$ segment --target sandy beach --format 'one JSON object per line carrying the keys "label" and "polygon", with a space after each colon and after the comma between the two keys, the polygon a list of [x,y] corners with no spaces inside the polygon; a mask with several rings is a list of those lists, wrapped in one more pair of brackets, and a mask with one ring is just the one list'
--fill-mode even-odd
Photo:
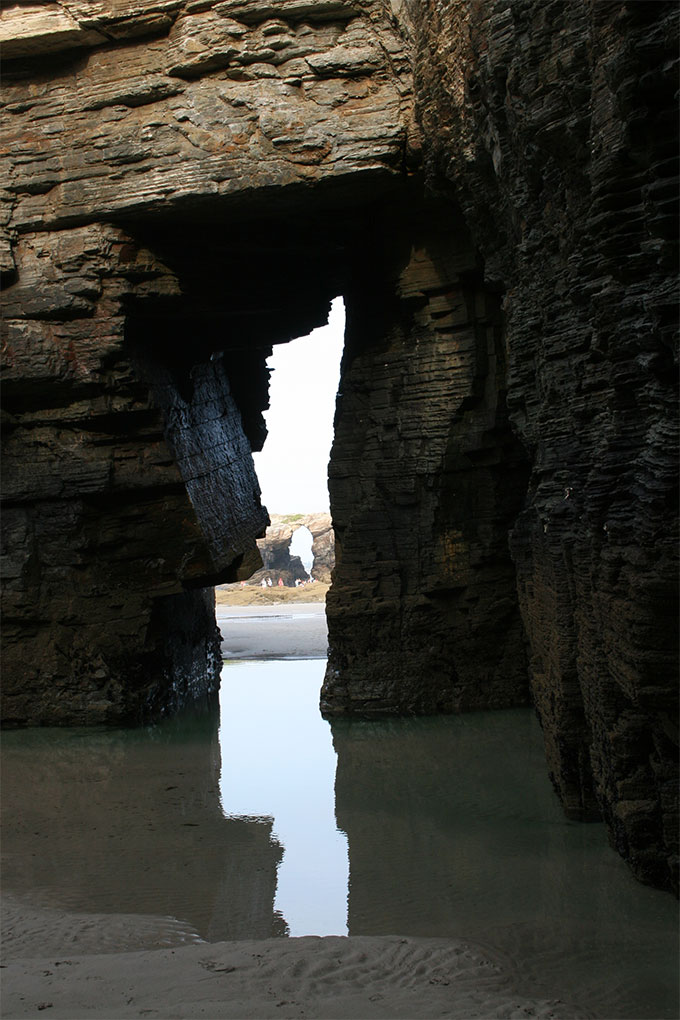
{"label": "sandy beach", "polygon": [[[12,902],[4,919],[5,939],[2,985],[2,1017],[6,1019],[48,1017],[60,1020],[119,1020],[147,1017],[157,1020],[264,1020],[270,1018],[315,1018],[319,1020],[419,1020],[423,1018],[541,1018],[559,1020],[593,1015],[577,1007],[554,1000],[526,998],[515,991],[511,973],[479,947],[457,941],[392,937],[311,937],[189,945],[178,943],[181,933],[164,919],[110,915],[77,915],[31,908]],[[115,945],[134,944],[136,934],[148,936],[156,920],[159,938],[167,947],[154,950],[116,951]]]}
{"label": "sandy beach", "polygon": [[327,657],[327,628],[324,602],[281,602],[277,604],[263,604],[256,606],[237,606],[218,604],[216,608],[217,622],[222,634],[222,655],[226,659],[309,658]]}
{"label": "sandy beach", "polygon": [[243,586],[235,584],[222,586],[216,589],[216,601],[218,609],[225,606],[254,606],[305,603],[324,603],[330,586],[321,582],[313,581],[296,588],[275,586],[262,588],[258,585],[247,585]]}

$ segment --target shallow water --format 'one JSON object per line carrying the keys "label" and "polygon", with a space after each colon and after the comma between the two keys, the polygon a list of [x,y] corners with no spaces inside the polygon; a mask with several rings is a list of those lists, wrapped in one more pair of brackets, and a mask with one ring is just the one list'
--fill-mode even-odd
{"label": "shallow water", "polygon": [[514,975],[518,992],[583,1003],[589,1014],[605,1018],[677,1018],[677,905],[670,896],[639,885],[607,844],[603,827],[566,821],[548,782],[538,726],[530,710],[374,722],[351,720],[326,723],[316,710],[324,660],[233,662],[224,667],[221,717],[216,705],[144,730],[33,730],[3,735],[3,892],[25,912],[34,906],[36,920],[6,937],[27,955],[39,955],[42,925],[58,925],[68,910],[75,951],[110,951],[148,944],[310,934],[394,934],[466,938],[491,950]]}

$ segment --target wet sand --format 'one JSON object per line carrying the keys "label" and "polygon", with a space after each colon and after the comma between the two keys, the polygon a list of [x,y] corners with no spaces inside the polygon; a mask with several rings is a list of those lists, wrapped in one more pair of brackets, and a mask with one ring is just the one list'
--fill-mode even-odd
{"label": "wet sand", "polygon": [[[270,1018],[315,1018],[319,1020],[418,1020],[422,1018],[539,1018],[563,1020],[593,1016],[581,1007],[548,999],[529,999],[515,993],[512,978],[499,961],[472,944],[450,940],[391,937],[311,937],[172,946],[152,951],[116,952],[112,943],[134,940],[134,932],[153,924],[153,918],[99,915],[71,915],[54,911],[39,911],[11,901],[4,924],[7,934],[2,975],[2,1016],[6,1019],[47,1017],[59,1020],[125,1020],[138,1017],[216,1020],[264,1020]],[[107,949],[88,952],[109,932]],[[30,953],[32,939],[41,955]]]}
{"label": "wet sand", "polygon": [[324,602],[303,603],[297,602],[272,605],[240,606],[218,604],[216,608],[217,621],[222,634],[222,654],[225,659],[314,658],[327,657],[327,628]]}

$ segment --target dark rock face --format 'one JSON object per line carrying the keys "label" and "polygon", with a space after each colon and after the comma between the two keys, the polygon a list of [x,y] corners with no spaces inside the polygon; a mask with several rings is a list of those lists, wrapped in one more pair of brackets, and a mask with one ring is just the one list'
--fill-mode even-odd
{"label": "dark rock face", "polygon": [[677,248],[677,127],[676,88],[678,9],[674,3],[584,3],[491,3],[447,10],[436,3],[412,4],[418,99],[431,181],[452,182],[486,266],[486,278],[502,290],[508,367],[508,405],[513,429],[530,455],[532,468],[526,503],[510,535],[520,606],[529,644],[532,692],[544,729],[550,774],[567,811],[577,818],[603,812],[614,844],[644,881],[677,884],[677,440],[674,271]]}
{"label": "dark rock face", "polygon": [[3,322],[4,720],[15,724],[140,719],[216,682],[215,628],[205,587],[250,576],[259,564],[255,542],[267,525],[248,450],[261,448],[270,349],[324,322],[331,298],[345,295],[348,329],[329,481],[337,560],[328,605],[331,654],[322,699],[327,713],[429,712],[536,702],[555,788],[572,817],[605,816],[614,844],[646,882],[672,884],[677,866],[677,415],[674,335],[677,5],[669,3],[514,0],[390,3],[379,0],[235,0],[114,6],[66,1],[3,10],[0,28],[5,53],[0,265],[7,281]]}
{"label": "dark rock face", "polygon": [[255,542],[267,524],[249,452],[263,443],[270,344],[299,336],[325,321],[330,299],[342,290],[341,268],[364,231],[366,202],[386,203],[400,180],[413,126],[409,68],[398,33],[378,4],[280,4],[277,9],[252,3],[200,7],[138,1],[121,13],[95,3],[4,8],[0,25],[3,48],[3,167],[1,267],[7,281],[3,319],[4,381],[4,575],[3,720],[14,725],[135,720],[174,706],[183,695],[218,683],[218,631],[200,588],[250,576],[259,563]]}
{"label": "dark rock face", "polygon": [[3,532],[3,719],[6,724],[67,724],[138,720],[176,706],[189,695],[217,688],[221,660],[210,585],[216,577],[234,579],[243,563],[248,574],[257,558],[254,536],[266,524],[250,454],[221,363],[207,361],[196,366],[191,386],[180,387],[135,339],[134,317],[123,310],[176,291],[176,280],[152,255],[136,250],[120,232],[106,227],[24,236],[16,249],[22,268],[20,279],[5,296],[3,406]]}
{"label": "dark rock face", "polygon": [[356,288],[345,291],[347,314],[346,344],[329,481],[336,537],[336,566],[327,602],[330,654],[321,707],[327,715],[355,711],[372,714],[445,711],[524,703],[528,697],[526,659],[506,534],[522,503],[527,479],[526,456],[509,429],[505,404],[505,362],[497,297],[486,288],[464,224],[438,202],[421,211],[427,230],[413,223],[387,247],[393,253],[378,281],[367,266],[378,264],[374,252],[367,251],[365,271],[357,274]]}

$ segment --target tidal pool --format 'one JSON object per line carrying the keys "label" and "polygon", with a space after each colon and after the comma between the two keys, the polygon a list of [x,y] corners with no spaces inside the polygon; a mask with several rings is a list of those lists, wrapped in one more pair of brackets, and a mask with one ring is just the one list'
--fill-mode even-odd
{"label": "tidal pool", "polygon": [[604,827],[566,821],[547,779],[540,730],[531,710],[379,721],[323,721],[317,707],[324,660],[235,661],[225,665],[220,702],[141,730],[28,730],[3,734],[3,892],[25,921],[4,934],[10,952],[37,956],[48,935],[39,926],[60,925],[58,937],[80,939],[70,951],[105,952],[158,944],[312,934],[437,936],[469,939],[502,959],[520,993],[582,1003],[590,1015],[606,1018],[677,1018],[677,903],[668,895],[639,885],[607,843]]}

